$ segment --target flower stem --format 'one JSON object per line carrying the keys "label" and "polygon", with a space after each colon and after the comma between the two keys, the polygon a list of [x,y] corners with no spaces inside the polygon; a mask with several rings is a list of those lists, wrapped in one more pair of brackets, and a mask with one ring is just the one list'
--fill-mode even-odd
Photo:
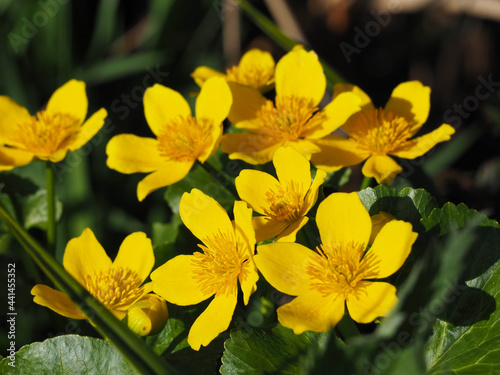
{"label": "flower stem", "polygon": [[362,183],[361,182],[360,190],[363,190],[369,187],[370,187],[371,181],[372,181],[372,177],[370,177],[364,176]]}
{"label": "flower stem", "polygon": [[355,337],[360,335],[359,330],[347,311],[346,312],[343,317],[340,321],[336,326],[342,335],[344,339],[344,341],[350,338]]}
{"label": "flower stem", "polygon": [[230,179],[230,177],[226,173],[217,170],[207,162],[202,163],[197,160],[196,163],[205,169],[212,177],[216,181],[226,189],[237,199],[239,195],[236,190],[234,181]]}
{"label": "flower stem", "polygon": [[55,176],[53,166],[51,162],[47,160],[46,165],[46,178],[47,200],[47,242],[49,251],[54,253],[56,248],[56,216],[55,193]]}

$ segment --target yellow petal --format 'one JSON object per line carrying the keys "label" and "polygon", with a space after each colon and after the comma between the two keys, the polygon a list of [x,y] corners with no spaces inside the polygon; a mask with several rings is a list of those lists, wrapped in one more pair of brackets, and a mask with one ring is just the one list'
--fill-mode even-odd
{"label": "yellow petal", "polygon": [[363,166],[362,171],[363,175],[369,177],[374,177],[379,184],[385,184],[390,185],[394,180],[397,174],[399,174],[403,169],[390,157],[386,155],[373,155],[367,159]]}
{"label": "yellow petal", "polygon": [[191,116],[191,110],[186,100],[176,91],[159,84],[155,84],[155,85],[145,90],[144,97],[144,109],[147,122],[150,128],[155,135],[160,135],[165,124],[180,116],[183,117]]}
{"label": "yellow petal", "polygon": [[256,49],[251,49],[244,54],[241,59],[238,66],[241,70],[251,72],[258,70],[262,75],[271,78],[274,73],[275,62],[272,56],[269,52]]}
{"label": "yellow petal", "polygon": [[283,145],[283,142],[270,137],[266,137],[258,134],[250,134],[233,133],[229,134],[224,134],[221,141],[221,147],[223,152],[228,153],[230,159],[239,159],[251,164],[264,164],[271,161],[276,149]]}
{"label": "yellow petal", "polygon": [[180,216],[184,224],[196,237],[202,241],[209,237],[222,233],[229,236],[230,239],[234,240],[234,232],[232,224],[225,209],[214,199],[208,196],[198,189],[192,189],[190,193],[184,193],[181,198],[179,208]]}
{"label": "yellow petal", "polygon": [[330,295],[325,296],[314,290],[308,292],[300,295],[290,302],[277,309],[279,323],[293,330],[295,334],[300,334],[308,330],[319,332],[325,332],[334,327],[342,319],[345,310],[344,299],[339,295],[335,297]]}
{"label": "yellow petal", "polygon": [[369,242],[370,247],[372,245],[374,240],[382,228],[389,222],[396,219],[395,218],[395,217],[385,212],[379,212],[381,213],[375,215],[371,217],[372,223],[372,230]]}
{"label": "yellow petal", "polygon": [[158,268],[151,273],[151,279],[153,283],[153,291],[169,302],[182,306],[193,305],[205,300],[211,296],[202,292],[195,277],[193,263],[194,255],[180,255],[168,261],[163,265]]}
{"label": "yellow petal", "polygon": [[243,169],[235,180],[236,189],[240,198],[244,201],[255,211],[262,214],[265,214],[264,209],[268,209],[270,204],[266,196],[270,191],[277,190],[280,186],[279,181],[271,175],[264,172],[248,169]]}
{"label": "yellow petal", "polygon": [[310,160],[312,155],[313,155],[318,152],[320,152],[320,148],[316,145],[315,140],[303,139],[299,138],[299,139],[292,141],[291,141],[284,143],[284,145],[288,145],[292,147],[296,150],[300,152],[307,160]]}
{"label": "yellow petal", "polygon": [[163,167],[167,162],[160,154],[158,147],[158,141],[153,138],[138,137],[132,134],[121,134],[113,137],[108,143],[106,147],[106,153],[108,157],[106,163],[109,168],[126,174],[141,172],[149,173],[157,170]]}
{"label": "yellow petal", "polygon": [[[304,197],[311,184],[311,180],[310,163],[303,155],[292,147],[279,147],[276,151],[273,157],[273,162],[278,179],[283,187],[292,187],[296,192],[300,192]],[[257,184],[254,180],[253,185]]]}
{"label": "yellow petal", "polygon": [[130,308],[127,314],[127,325],[132,331],[141,336],[158,333],[165,325],[168,319],[168,309],[164,299],[154,294],[148,294]]}
{"label": "yellow petal", "polygon": [[199,316],[190,329],[188,336],[188,342],[192,349],[199,350],[201,346],[206,346],[222,332],[228,328],[233,315],[237,300],[237,294],[233,293],[226,295],[224,294],[215,296],[215,297],[203,313]]}
{"label": "yellow petal", "polygon": [[116,268],[120,267],[127,268],[136,272],[140,279],[143,281],[148,277],[154,265],[155,260],[151,240],[147,238],[145,233],[141,232],[136,232],[127,236],[120,246],[118,253],[112,266]]}
{"label": "yellow petal", "polygon": [[50,113],[58,113],[69,114],[78,119],[79,123],[83,123],[87,114],[88,106],[88,102],[86,94],[86,86],[84,82],[72,79],[56,90],[52,95],[48,102],[46,110]]}
{"label": "yellow petal", "polygon": [[246,86],[231,82],[228,82],[232,95],[233,101],[229,115],[229,119],[233,124],[237,124],[242,121],[247,121],[256,119],[257,113],[265,104],[267,100],[259,91],[251,87]]}
{"label": "yellow petal", "polygon": [[420,127],[427,120],[430,109],[430,88],[422,85],[419,81],[410,81],[399,84],[393,91],[390,98],[385,107],[385,111],[390,111],[402,117],[406,118],[413,127],[416,132]]}
{"label": "yellow petal", "polygon": [[246,203],[242,201],[236,201],[234,205],[234,227],[238,252],[249,258],[243,264],[238,278],[241,286],[245,305],[247,304],[251,295],[255,292],[257,288],[256,284],[259,279],[256,266],[253,259],[256,241],[254,229],[252,225],[252,210],[248,208]]}
{"label": "yellow petal", "polygon": [[312,259],[319,256],[316,253],[300,244],[280,242],[257,246],[257,254],[254,258],[256,264],[259,270],[267,281],[275,288],[280,291],[287,294],[296,296],[309,290],[309,276],[306,270]]}
{"label": "yellow petal", "polygon": [[256,235],[256,241],[258,242],[266,240],[275,237],[282,232],[288,227],[290,223],[285,221],[276,221],[267,216],[257,216],[252,218],[252,222]]}
{"label": "yellow petal", "polygon": [[309,219],[305,215],[297,220],[289,224],[287,228],[278,235],[275,241],[278,242],[295,242],[296,239],[296,235],[299,230],[306,225]]}
{"label": "yellow petal", "polygon": [[150,174],[138,183],[137,192],[138,200],[141,201],[152,192],[158,189],[175,183],[183,179],[189,172],[194,162],[195,161],[186,161],[182,162],[176,161],[166,161],[160,169]]}
{"label": "yellow petal", "polygon": [[427,134],[408,141],[406,144],[393,151],[389,152],[393,155],[403,158],[409,159],[413,159],[422,156],[432,148],[438,143],[450,140],[451,135],[455,133],[454,128],[447,124],[443,124],[438,128],[431,132]]}
{"label": "yellow petal", "polygon": [[27,109],[17,103],[13,100],[6,96],[0,96],[0,143],[20,147],[24,146],[20,139],[19,129],[19,125],[29,121],[31,117]]}
{"label": "yellow petal", "polygon": [[317,200],[319,191],[319,187],[323,184],[325,177],[326,179],[327,173],[319,168],[316,172],[315,177],[307,194],[305,198],[303,206],[301,210],[301,215],[306,215],[309,210],[314,206]]}
{"label": "yellow petal", "polygon": [[236,239],[236,243],[245,245],[242,249],[238,246],[238,253],[248,254],[249,256],[253,256],[255,251],[255,233],[254,229],[252,225],[252,209],[247,207],[246,203],[242,201],[236,201],[234,204],[234,208],[233,212],[234,216],[234,228]]}
{"label": "yellow petal", "polygon": [[373,321],[378,317],[384,316],[388,315],[397,302],[396,289],[393,285],[383,282],[378,282],[360,281],[356,287],[354,293],[347,295],[347,308],[352,319],[359,323],[369,323]]}
{"label": "yellow petal", "polygon": [[76,150],[82,147],[94,137],[97,132],[101,129],[105,122],[104,121],[107,116],[107,111],[103,108],[93,114],[81,127],[75,140],[69,145],[69,149],[72,151]]}
{"label": "yellow petal", "polygon": [[33,301],[38,304],[49,308],[59,314],[66,317],[74,319],[85,319],[87,318],[66,294],[51,288],[45,285],[39,284],[32,288],[31,293],[34,296]]}
{"label": "yellow petal", "polygon": [[362,89],[357,86],[350,84],[344,83],[334,84],[333,100],[338,96],[343,93],[350,92],[357,96],[361,101],[359,104],[363,110],[373,110],[374,107],[370,98]]}
{"label": "yellow petal", "polygon": [[98,241],[91,229],[86,228],[79,237],[71,239],[67,244],[63,258],[63,264],[66,271],[74,277],[80,284],[85,285],[85,276],[107,270],[111,267],[112,263],[111,259],[108,257],[104,249]]}
{"label": "yellow petal", "polygon": [[301,48],[295,48],[285,55],[277,64],[275,74],[277,96],[282,97],[306,98],[310,100],[315,107],[320,102],[324,95],[326,87],[326,81],[321,64],[319,63],[317,55],[312,51],[308,52]]}
{"label": "yellow petal", "polygon": [[411,248],[417,237],[417,233],[412,231],[412,226],[410,223],[396,220],[393,220],[384,225],[376,237],[372,246],[365,255],[361,262],[361,266],[368,266],[365,279],[378,279],[387,277],[391,275],[401,268],[411,251]]}
{"label": "yellow petal", "polygon": [[225,79],[221,77],[214,77],[207,80],[204,84],[196,101],[196,110],[195,108],[197,122],[203,119],[207,119],[213,122],[214,126],[219,126],[229,114],[232,102],[232,96],[228,85]]}
{"label": "yellow petal", "polygon": [[357,193],[334,193],[328,196],[325,200],[321,202],[318,208],[316,218],[317,224],[321,239],[323,244],[328,245],[335,243],[341,243],[346,244],[350,242],[358,243],[362,248],[366,248],[370,237],[371,229],[371,219],[366,209],[361,202]]}
{"label": "yellow petal", "polygon": [[196,159],[201,163],[203,163],[216,153],[219,148],[220,143],[222,136],[223,131],[223,127],[220,123],[219,125],[214,125],[211,129],[211,135],[209,139],[211,139],[213,143],[207,145],[207,146]]}
{"label": "yellow petal", "polygon": [[34,155],[30,152],[9,147],[0,147],[0,171],[5,170],[9,170],[17,166],[21,166],[30,163],[33,159]]}
{"label": "yellow petal", "polygon": [[301,134],[304,137],[314,139],[318,139],[326,136],[345,124],[350,117],[361,109],[360,107],[361,99],[351,92],[345,92],[335,97],[322,111],[326,116],[326,120],[322,122],[318,125]]}
{"label": "yellow petal", "polygon": [[206,80],[207,80],[212,77],[224,77],[226,76],[222,73],[206,66],[201,66],[197,68],[196,68],[194,72],[190,74],[192,75],[191,76],[195,81],[198,86],[202,87]]}
{"label": "yellow petal", "polygon": [[311,156],[311,161],[313,165],[328,172],[334,172],[346,166],[350,166],[358,164],[365,160],[370,155],[367,151],[360,148],[358,144],[354,141],[341,136],[331,135],[315,141],[316,145],[320,147],[320,152],[316,153]]}

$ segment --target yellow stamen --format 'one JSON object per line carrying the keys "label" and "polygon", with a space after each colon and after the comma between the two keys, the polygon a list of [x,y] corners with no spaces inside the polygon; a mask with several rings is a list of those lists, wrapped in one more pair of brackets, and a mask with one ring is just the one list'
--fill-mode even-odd
{"label": "yellow stamen", "polygon": [[203,119],[201,121],[197,120],[191,116],[183,117],[179,116],[165,125],[162,132],[158,136],[159,143],[158,147],[161,155],[169,160],[184,161],[195,160],[209,147],[215,142],[213,128],[214,125],[212,121]]}
{"label": "yellow stamen", "polygon": [[276,186],[274,190],[270,190],[266,192],[266,197],[268,205],[262,209],[266,215],[277,221],[286,221],[291,222],[295,221],[301,217],[301,213],[304,195],[300,192],[303,190],[301,186],[297,186],[297,184],[292,183],[291,185],[284,188],[281,186]]}
{"label": "yellow stamen", "polygon": [[324,113],[318,112],[318,108],[314,106],[310,100],[305,98],[285,97],[276,97],[276,108],[272,101],[267,101],[257,113],[257,120],[260,124],[259,128],[261,135],[270,137],[280,141],[291,141],[296,140],[302,136],[304,132],[313,128],[321,124],[324,120]]}
{"label": "yellow stamen", "polygon": [[273,70],[258,68],[260,67],[248,67],[244,69],[237,66],[233,66],[232,68],[226,70],[227,78],[228,81],[234,82],[257,89],[266,85],[268,81],[272,78],[273,74]]}
{"label": "yellow stamen", "polygon": [[194,276],[199,284],[201,290],[207,294],[224,294],[229,295],[237,292],[237,279],[241,271],[242,265],[248,258],[248,254],[240,254],[238,251],[238,244],[235,244],[234,240],[224,233],[220,233],[202,241],[207,245],[198,245],[205,253],[195,252],[192,263]]}
{"label": "yellow stamen", "polygon": [[400,117],[389,111],[382,109],[376,109],[361,111],[357,116],[356,123],[349,128],[349,133],[350,137],[354,138],[358,143],[369,151],[378,154],[388,154],[393,150],[406,143],[409,138],[413,136],[415,130],[406,118]]}
{"label": "yellow stamen", "polygon": [[58,150],[66,148],[77,135],[80,128],[80,121],[74,117],[68,114],[58,113],[48,113],[45,111],[39,111],[36,116],[31,116],[27,122],[18,125],[18,138],[27,150],[39,155],[49,157]]}
{"label": "yellow stamen", "polygon": [[127,268],[120,267],[112,268],[89,275],[85,275],[85,288],[109,310],[116,310],[122,308],[126,308],[142,296],[143,292],[139,287],[143,283],[136,272]]}
{"label": "yellow stamen", "polygon": [[352,293],[358,282],[364,279],[368,270],[365,262],[361,262],[365,249],[361,244],[355,242],[337,243],[329,245],[321,245],[317,249],[320,257],[315,257],[314,261],[305,269],[314,281],[310,286],[326,296],[334,294],[347,296],[346,295]]}

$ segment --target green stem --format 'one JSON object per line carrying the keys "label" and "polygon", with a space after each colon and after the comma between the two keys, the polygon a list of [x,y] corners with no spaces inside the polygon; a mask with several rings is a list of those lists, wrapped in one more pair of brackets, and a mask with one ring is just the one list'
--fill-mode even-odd
{"label": "green stem", "polygon": [[69,296],[73,301],[86,315],[103,337],[107,337],[120,352],[143,374],[174,374],[175,370],[160,357],[143,341],[132,332],[128,328],[124,323],[117,320],[114,315],[110,312],[71,276],[56,259],[25,231],[4,209],[0,206],[0,217],[6,224],[14,236],[44,272],[61,291]]}
{"label": "green stem", "polygon": [[346,312],[343,317],[340,321],[336,326],[342,335],[345,341],[350,338],[355,337],[360,335],[359,331],[356,325],[350,316],[347,311]]}
{"label": "green stem", "polygon": [[370,177],[364,176],[363,180],[360,187],[360,190],[363,190],[369,187],[372,181],[372,177]]}
{"label": "green stem", "polygon": [[51,162],[47,160],[45,169],[46,171],[46,178],[47,200],[47,242],[49,251],[55,254],[56,244],[56,214],[55,191],[55,176],[53,166]]}
{"label": "green stem", "polygon": [[206,170],[212,177],[216,181],[226,189],[236,198],[237,200],[239,196],[235,187],[235,183],[223,172],[216,169],[207,162],[202,163],[197,160],[196,163]]}
{"label": "green stem", "polygon": [[[240,7],[255,24],[266,34],[284,49],[290,51],[298,43],[288,37],[268,18],[261,13],[246,0],[237,0]],[[332,86],[337,83],[345,82],[345,80],[331,67],[320,58],[321,65],[322,64],[325,76],[330,86]]]}

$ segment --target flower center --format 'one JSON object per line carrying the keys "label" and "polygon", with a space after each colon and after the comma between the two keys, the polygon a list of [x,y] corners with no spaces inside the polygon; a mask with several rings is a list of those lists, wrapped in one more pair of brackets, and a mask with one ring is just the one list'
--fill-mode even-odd
{"label": "flower center", "polygon": [[284,221],[293,222],[300,218],[303,201],[303,197],[301,193],[302,189],[295,183],[293,183],[285,188],[281,186],[276,186],[274,190],[268,190],[266,193],[266,198],[268,203],[267,207],[263,207],[263,210],[266,215],[277,221]]}
{"label": "flower center", "polygon": [[158,148],[161,155],[169,160],[184,161],[195,160],[215,142],[214,135],[213,122],[205,119],[197,120],[191,116],[183,117],[179,116],[165,125],[162,131],[158,136],[159,143]]}
{"label": "flower center", "polygon": [[77,135],[80,128],[80,121],[74,117],[68,114],[56,113],[48,113],[43,110],[38,112],[36,116],[31,116],[29,120],[23,123],[18,125],[18,138],[27,150],[41,156],[49,157],[58,150],[66,148]]}
{"label": "flower center", "polygon": [[307,267],[306,272],[316,281],[310,285],[325,296],[335,294],[346,295],[352,293],[358,282],[364,279],[368,270],[366,265],[360,262],[366,249],[360,244],[355,242],[349,242],[347,243],[336,243],[329,245],[321,245],[317,249],[320,257],[315,257],[313,262]]}
{"label": "flower center", "polygon": [[398,116],[391,112],[381,109],[366,110],[359,113],[355,124],[349,128],[349,136],[355,139],[356,141],[367,149],[377,154],[387,154],[407,142],[408,139],[413,136],[414,130],[407,120],[403,117]]}
{"label": "flower center", "polygon": [[272,69],[265,69],[258,67],[253,67],[241,68],[237,66],[233,66],[233,67],[226,70],[227,78],[228,81],[234,82],[257,89],[266,85],[267,83],[272,77],[274,73]]}
{"label": "flower center", "polygon": [[262,135],[281,141],[290,141],[297,140],[304,132],[317,126],[324,121],[324,114],[318,111],[318,107],[314,106],[311,101],[305,98],[283,97],[276,97],[276,108],[272,101],[268,101],[260,109],[257,113],[257,120],[260,124],[259,129]]}
{"label": "flower center", "polygon": [[109,310],[124,310],[142,296],[143,292],[139,287],[143,283],[136,272],[127,268],[119,267],[115,268],[113,267],[106,270],[101,270],[98,274],[97,272],[92,275],[85,275],[86,289]]}
{"label": "flower center", "polygon": [[228,295],[236,293],[237,279],[241,271],[242,265],[248,259],[248,255],[238,253],[238,247],[243,245],[235,244],[233,240],[226,234],[220,233],[203,240],[206,245],[198,245],[204,252],[195,252],[192,262],[193,268],[193,273],[202,291],[206,294],[218,294],[220,293]]}

